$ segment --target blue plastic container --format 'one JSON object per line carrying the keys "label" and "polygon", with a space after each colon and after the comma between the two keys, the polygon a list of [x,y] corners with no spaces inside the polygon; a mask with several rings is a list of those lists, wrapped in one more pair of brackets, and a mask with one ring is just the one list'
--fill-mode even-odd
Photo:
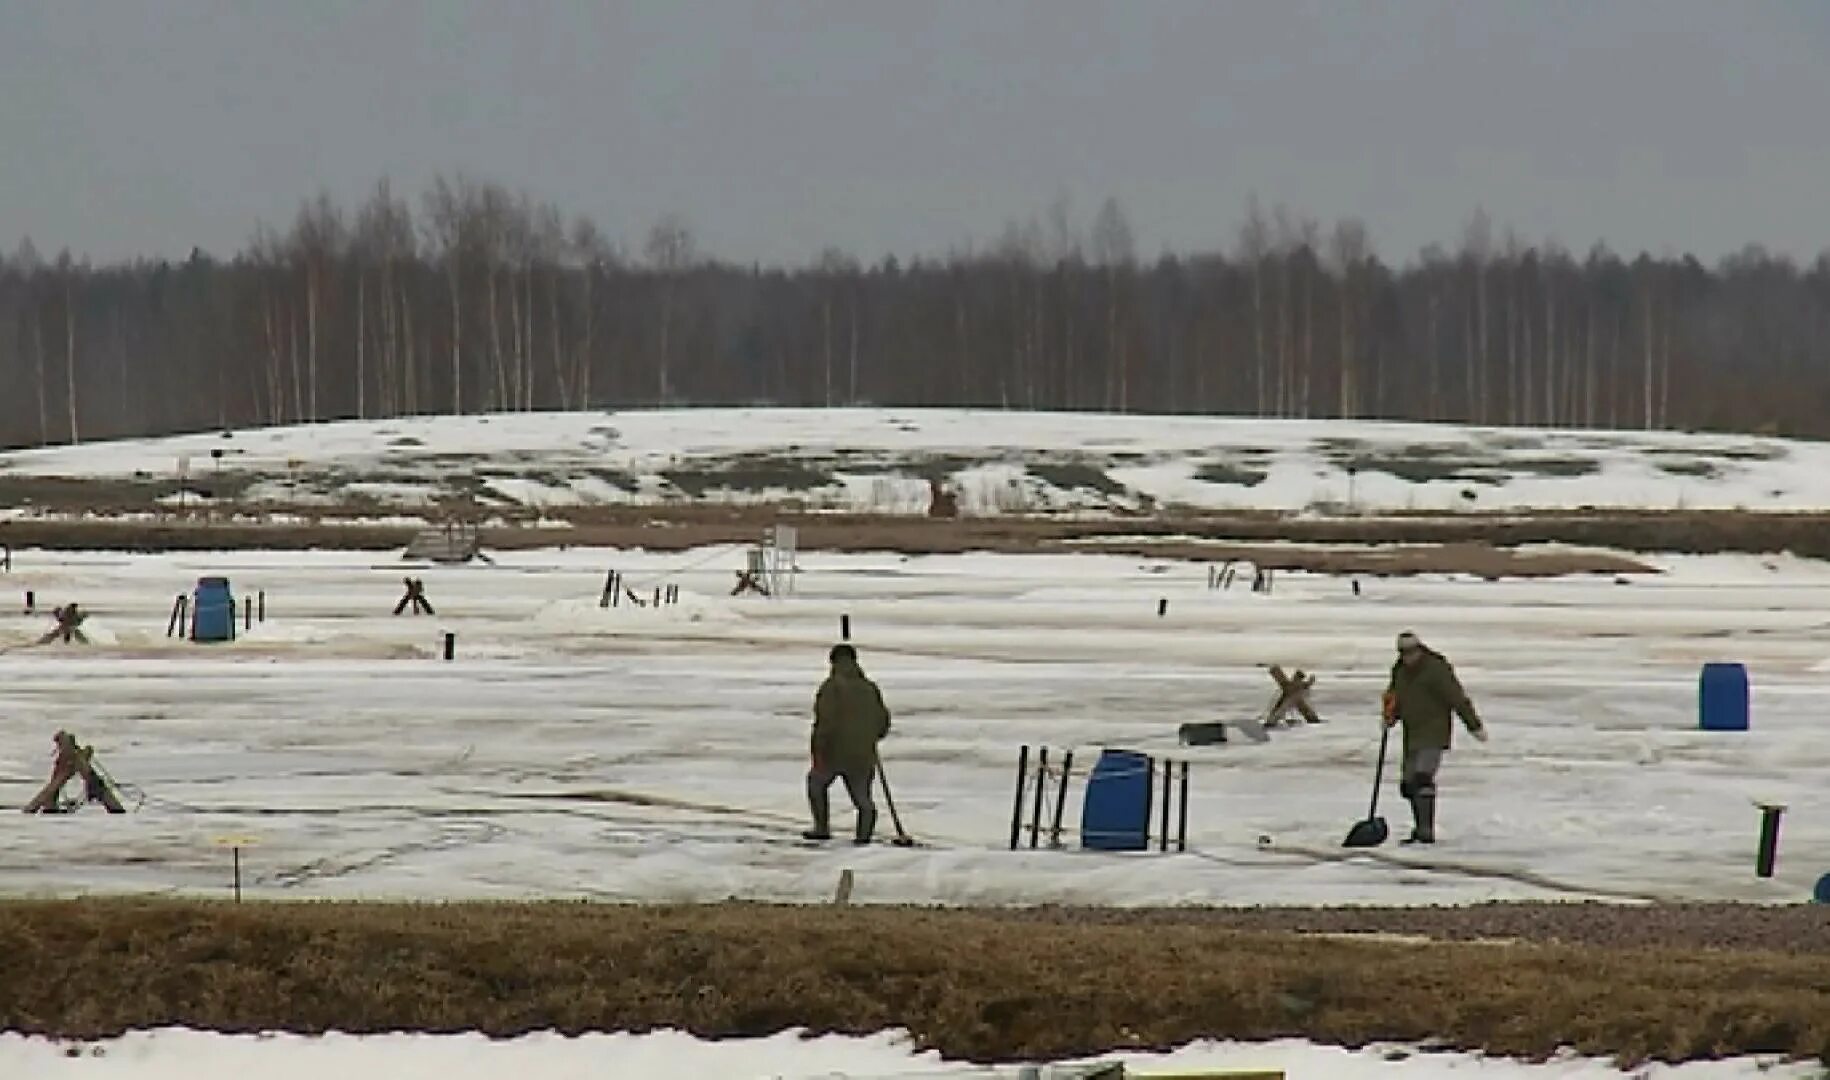
{"label": "blue plastic container", "polygon": [[1745,666],[1739,663],[1714,662],[1703,665],[1699,683],[1699,727],[1706,731],[1747,731],[1750,725],[1749,682]]}
{"label": "blue plastic container", "polygon": [[1830,905],[1830,873],[1826,873],[1817,881],[1814,889],[1813,898],[1816,903]]}
{"label": "blue plastic container", "polygon": [[191,640],[195,642],[220,642],[235,640],[235,603],[228,579],[221,577],[200,578],[193,593],[191,619]]}
{"label": "blue plastic container", "polygon": [[1086,783],[1081,822],[1081,841],[1083,849],[1109,851],[1141,851],[1147,849],[1153,778],[1152,760],[1146,755],[1132,751],[1105,749],[1101,753]]}

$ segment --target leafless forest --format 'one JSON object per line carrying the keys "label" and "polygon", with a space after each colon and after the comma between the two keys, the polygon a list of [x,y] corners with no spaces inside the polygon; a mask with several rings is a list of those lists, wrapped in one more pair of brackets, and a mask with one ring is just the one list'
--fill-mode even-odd
{"label": "leafless forest", "polygon": [[442,177],[414,200],[381,183],[354,209],[317,196],[283,229],[258,227],[240,253],[99,266],[41,252],[27,239],[0,266],[0,444],[25,446],[197,429],[410,414],[691,404],[915,404],[1310,417],[1380,417],[1523,425],[1727,430],[1830,435],[1830,252],[1806,267],[1753,246],[1710,267],[1689,256],[1574,252],[1521,238],[1479,214],[1447,227],[1456,239],[1392,263],[1379,256],[1358,221],[1325,224],[1280,205],[1247,204],[1224,252],[1140,253],[1122,206],[1109,199],[1085,222],[1060,201],[992,241],[937,258],[867,264],[833,250],[794,268],[735,265],[699,250],[689,221],[662,219],[630,250],[614,244],[591,223],[491,182]]}

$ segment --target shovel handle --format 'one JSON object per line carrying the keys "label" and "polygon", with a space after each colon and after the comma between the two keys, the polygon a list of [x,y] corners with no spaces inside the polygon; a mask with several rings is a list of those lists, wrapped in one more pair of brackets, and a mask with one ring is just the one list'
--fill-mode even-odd
{"label": "shovel handle", "polygon": [[1391,728],[1382,724],[1380,749],[1375,771],[1375,777],[1369,811],[1369,819],[1376,816],[1379,792],[1382,782],[1383,767],[1386,759]]}

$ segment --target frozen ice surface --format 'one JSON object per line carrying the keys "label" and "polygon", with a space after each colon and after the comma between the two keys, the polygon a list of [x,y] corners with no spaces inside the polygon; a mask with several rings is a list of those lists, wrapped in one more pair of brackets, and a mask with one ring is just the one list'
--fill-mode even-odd
{"label": "frozen ice surface", "polygon": [[[1490,582],[1451,576],[1365,580],[1357,598],[1344,578],[1282,573],[1273,594],[1207,589],[1204,565],[1092,554],[935,556],[803,552],[797,593],[780,599],[728,595],[743,554],[736,547],[674,553],[580,549],[500,552],[497,566],[419,567],[386,554],[233,552],[142,555],[17,551],[7,592],[36,591],[41,615],[0,618],[0,799],[21,806],[48,774],[53,731],[72,727],[128,791],[131,815],[15,816],[0,856],[0,889],[13,895],[116,891],[222,894],[231,882],[226,837],[244,837],[244,888],[255,897],[586,897],[616,900],[827,900],[842,868],[856,872],[855,902],[998,904],[1460,903],[1513,898],[1675,898],[1800,902],[1830,865],[1830,686],[1830,566],[1791,558],[1685,557],[1660,560],[1660,576]],[[1431,851],[1343,852],[1345,830],[1365,815],[1378,742],[1376,709],[1397,631],[1411,628],[1450,656],[1488,721],[1491,743],[1459,738],[1441,775],[1443,843]],[[1063,851],[1006,851],[1018,746],[1074,747],[1081,776],[1104,744],[1173,755],[1193,762],[1187,854],[1097,854],[1076,850],[1080,784],[1070,794]],[[932,848],[798,846],[811,700],[843,613],[896,718],[883,757],[905,825]],[[1179,723],[1251,716],[1269,700],[1268,662],[1315,672],[1322,725],[1277,731],[1270,743],[1178,748]],[[268,618],[232,644],[198,645],[164,636],[174,597],[207,573],[229,576],[239,598],[265,590]],[[1697,672],[1712,659],[1746,662],[1755,691],[1751,732],[1698,731]],[[74,599],[91,611],[95,644],[34,646],[50,607]],[[1754,876],[1760,802],[1788,803],[1776,877]],[[609,568],[646,598],[659,583],[682,587],[677,607],[597,606]],[[406,574],[423,577],[437,616],[390,615]],[[1380,809],[1400,835],[1409,823],[1390,767]],[[439,658],[443,633],[456,634],[456,661]],[[850,828],[849,806],[836,797],[835,828]]]}

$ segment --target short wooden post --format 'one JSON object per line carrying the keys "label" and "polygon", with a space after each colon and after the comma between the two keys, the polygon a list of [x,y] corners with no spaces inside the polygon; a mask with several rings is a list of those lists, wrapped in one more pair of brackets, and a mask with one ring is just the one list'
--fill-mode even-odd
{"label": "short wooden post", "polygon": [[251,631],[254,622],[253,603],[253,598],[244,596],[244,632]]}
{"label": "short wooden post", "polygon": [[849,641],[851,636],[850,618],[848,614],[842,614],[840,617],[840,635],[842,641]]}
{"label": "short wooden post", "polygon": [[1159,598],[1157,609],[1157,616],[1160,618],[1166,615],[1168,603],[1166,598]]}
{"label": "short wooden post", "polygon": [[260,590],[257,595],[257,620],[264,623],[266,607],[264,590]]}
{"label": "short wooden post", "polygon": [[443,659],[447,661],[452,661],[455,657],[455,644],[456,636],[454,632],[448,632],[444,634],[443,643]]}
{"label": "short wooden post", "polygon": [[24,611],[26,615],[34,614],[36,609],[35,602],[35,593],[30,590],[26,590],[24,596]]}

